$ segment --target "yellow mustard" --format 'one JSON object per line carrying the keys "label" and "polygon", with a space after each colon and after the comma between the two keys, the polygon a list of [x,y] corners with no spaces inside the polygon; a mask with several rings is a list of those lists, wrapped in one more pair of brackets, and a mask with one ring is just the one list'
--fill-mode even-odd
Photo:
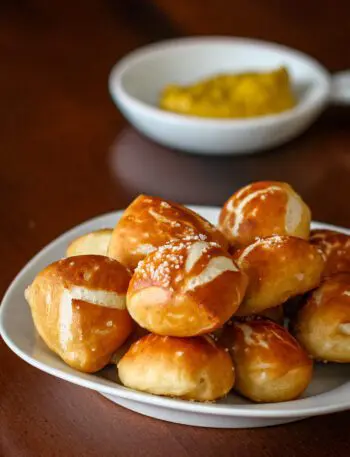
{"label": "yellow mustard", "polygon": [[217,118],[242,118],[260,116],[286,111],[294,107],[297,102],[292,90],[289,75],[286,68],[282,67],[274,71],[262,73],[222,74],[199,82],[189,86],[170,85],[164,88],[160,98],[160,107],[165,110],[188,115]]}

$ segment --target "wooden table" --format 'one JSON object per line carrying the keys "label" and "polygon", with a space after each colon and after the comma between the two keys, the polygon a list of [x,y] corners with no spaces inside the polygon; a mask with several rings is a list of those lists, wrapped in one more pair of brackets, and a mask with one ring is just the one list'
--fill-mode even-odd
{"label": "wooden table", "polygon": [[[312,208],[315,219],[350,227],[350,122],[349,109],[330,108],[307,133],[287,146],[255,157],[221,159],[193,157],[163,149],[144,139],[128,126],[111,102],[107,90],[108,72],[116,60],[137,46],[163,38],[195,34],[222,34],[250,36],[272,40],[296,47],[315,56],[332,71],[350,68],[349,29],[350,3],[346,0],[331,2],[315,0],[304,1],[256,0],[217,0],[213,2],[201,0],[87,0],[83,2],[24,0],[2,0],[0,7],[0,44],[1,48],[0,97],[1,160],[0,175],[0,232],[1,260],[0,295],[4,292],[12,278],[30,257],[61,232],[92,216],[125,206],[136,193],[144,191],[193,203],[219,204],[239,186],[253,180],[265,178],[287,180],[303,195]],[[72,456],[168,457],[177,456],[291,456],[344,457],[350,455],[349,413],[321,417],[274,428],[249,430],[213,430],[174,425],[144,417],[114,405],[95,393],[49,376],[22,362],[1,341],[0,384],[0,455],[5,457]]]}

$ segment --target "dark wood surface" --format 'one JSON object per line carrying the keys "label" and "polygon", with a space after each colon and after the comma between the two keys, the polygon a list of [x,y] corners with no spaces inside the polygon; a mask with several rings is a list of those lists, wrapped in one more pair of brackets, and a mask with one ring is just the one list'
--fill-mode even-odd
{"label": "dark wood surface", "polygon": [[[0,139],[0,249],[1,255],[0,296],[20,268],[43,246],[63,231],[88,218],[126,205],[134,195],[141,191],[164,195],[184,202],[219,204],[236,188],[252,180],[268,178],[289,181],[306,199],[313,210],[314,218],[349,227],[350,163],[350,111],[344,108],[330,108],[308,132],[285,147],[261,155],[238,159],[199,158],[166,150],[139,136],[122,118],[109,99],[107,88],[108,72],[116,60],[135,47],[163,38],[196,34],[221,34],[251,36],[281,42],[312,54],[332,71],[350,68],[349,31],[350,4],[347,0],[331,1],[229,0],[204,1],[200,0],[87,0],[83,2],[2,0],[0,4]],[[0,345],[0,455],[5,457],[72,456],[222,456],[290,456],[345,457],[350,455],[349,413],[321,417],[279,427],[251,430],[210,430],[170,424],[141,416],[110,403],[95,393],[49,376],[27,365],[9,351],[1,340]]]}

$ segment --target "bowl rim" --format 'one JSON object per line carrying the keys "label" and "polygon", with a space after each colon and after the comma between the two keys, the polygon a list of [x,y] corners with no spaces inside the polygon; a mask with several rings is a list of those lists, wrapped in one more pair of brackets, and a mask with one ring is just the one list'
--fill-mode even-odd
{"label": "bowl rim", "polygon": [[[116,63],[111,69],[108,81],[109,93],[117,106],[127,106],[147,116],[151,115],[159,121],[182,125],[186,124],[196,126],[203,125],[227,128],[247,126],[265,126],[290,121],[310,110],[323,108],[330,96],[331,86],[331,75],[321,63],[311,56],[303,52],[278,43],[245,37],[211,36],[193,37],[178,38],[152,43],[133,50]],[[275,51],[286,53],[304,61],[313,66],[323,80],[317,84],[318,92],[313,94],[307,102],[301,102],[291,109],[280,113],[246,118],[225,118],[203,117],[178,113],[167,111],[143,101],[128,92],[124,89],[122,79],[125,72],[133,65],[141,60],[146,60],[150,54],[163,52],[168,49],[189,45],[205,45],[207,44],[230,45],[240,44],[270,48]]]}

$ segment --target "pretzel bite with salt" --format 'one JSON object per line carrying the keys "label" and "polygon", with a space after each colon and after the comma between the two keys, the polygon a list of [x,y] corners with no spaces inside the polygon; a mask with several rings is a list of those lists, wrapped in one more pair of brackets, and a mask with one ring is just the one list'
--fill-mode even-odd
{"label": "pretzel bite with salt", "polygon": [[126,292],[130,280],[130,276],[125,267],[115,260],[103,256],[85,255],[63,259],[50,265],[38,274],[31,285],[25,290],[25,296],[30,306],[34,324],[39,334],[50,349],[61,357],[67,364],[76,369],[85,372],[95,372],[107,365],[112,355],[123,343],[132,331],[132,320],[126,308]]}
{"label": "pretzel bite with salt", "polygon": [[235,389],[244,396],[256,402],[281,402],[291,400],[300,396],[310,383],[312,375],[312,361],[296,340],[281,326],[267,319],[251,317],[245,320],[235,320],[225,327],[220,343],[230,351],[235,368]]}
{"label": "pretzel bite with salt", "polygon": [[350,236],[340,232],[322,229],[311,230],[310,243],[318,247],[324,254],[326,261],[323,276],[326,277],[339,273],[346,272],[350,273]]}
{"label": "pretzel bite with salt", "polygon": [[111,229],[101,229],[86,234],[79,237],[72,241],[69,245],[66,252],[66,256],[69,257],[80,255],[101,255],[106,256],[111,237],[113,230]]}
{"label": "pretzel bite with salt", "polygon": [[199,401],[212,401],[224,396],[230,391],[234,383],[234,368],[229,354],[222,348],[216,345],[214,341],[208,336],[203,336],[191,338],[177,338],[150,334],[134,343],[118,364],[118,374],[121,381],[124,385],[130,388],[158,395],[177,397],[188,400]]}
{"label": "pretzel bite with salt", "polygon": [[297,338],[311,356],[317,360],[342,363],[350,363],[350,274],[338,274],[329,278],[316,290],[307,298],[305,303],[299,312],[294,327],[294,331]]}
{"label": "pretzel bite with salt", "polygon": [[311,215],[309,208],[291,186],[284,182],[266,181],[256,182],[244,187],[231,196],[224,205],[221,211],[219,221],[219,227],[232,245],[239,247],[246,246],[254,242],[257,238],[275,235],[288,235],[308,239],[309,235]]}
{"label": "pretzel bite with salt", "polygon": [[318,286],[324,266],[324,260],[317,248],[311,245],[306,241],[299,238],[287,236],[273,236],[258,240],[247,247],[237,251],[233,257],[242,272],[248,276],[249,282],[246,295],[238,311],[239,315],[245,316],[260,313],[265,310],[282,304],[291,297],[304,293]]}
{"label": "pretzel bite with salt", "polygon": [[202,240],[215,241],[225,249],[228,249],[228,242],[222,233],[215,227],[196,213],[181,205],[156,197],[140,195],[129,206],[125,211],[114,229],[108,251],[108,255],[116,259],[132,271],[142,259],[157,248],[173,240],[200,236]]}
{"label": "pretzel bite with salt", "polygon": [[241,273],[229,254],[216,243],[199,240],[179,241],[162,246],[141,261],[135,271],[129,286],[127,294],[127,307],[134,320],[141,326],[154,333],[161,335],[188,337],[208,333],[220,327],[234,314],[242,300],[246,289],[247,281],[245,275]]}

